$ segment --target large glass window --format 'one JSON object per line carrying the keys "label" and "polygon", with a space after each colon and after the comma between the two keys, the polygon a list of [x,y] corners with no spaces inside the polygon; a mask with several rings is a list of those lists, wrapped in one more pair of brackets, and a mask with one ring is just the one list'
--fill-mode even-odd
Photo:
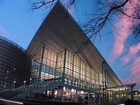
{"label": "large glass window", "polygon": [[[75,83],[76,85],[80,84],[82,86],[86,84],[97,85],[95,86],[101,85],[102,81],[102,74],[97,70],[96,70],[90,66],[89,65],[86,61],[83,61],[79,55],[75,54],[74,54],[70,51],[66,50],[66,56],[64,55],[65,53],[65,51],[64,51],[57,53],[52,50],[48,48],[46,50],[46,47],[43,54],[43,49],[38,52],[33,56],[32,63],[33,67],[32,72],[32,77],[34,78],[38,78],[39,76],[39,72],[41,64],[41,57],[43,56],[41,71],[41,78],[44,79],[48,79],[59,78],[63,76],[63,71],[65,71],[65,76],[66,80],[72,83]],[[108,74],[106,80],[107,80],[107,84],[108,86],[112,86],[114,84],[112,79]],[[65,60],[65,67],[64,64],[64,57],[66,57]]]}

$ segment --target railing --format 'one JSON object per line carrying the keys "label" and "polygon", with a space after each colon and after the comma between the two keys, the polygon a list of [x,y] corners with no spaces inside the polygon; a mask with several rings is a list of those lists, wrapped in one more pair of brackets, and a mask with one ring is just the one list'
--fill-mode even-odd
{"label": "railing", "polygon": [[[66,84],[70,84],[76,87],[87,89],[94,90],[98,90],[100,88],[99,85],[94,84],[87,82],[86,81],[75,78],[66,74],[65,73],[64,79],[65,77],[65,82]],[[59,71],[54,69],[55,68],[49,67],[47,67],[47,66],[43,64],[42,68],[41,72],[42,71],[49,74],[54,75],[57,77],[62,77],[62,72]],[[34,65],[34,69],[38,70],[38,69],[40,65],[39,63],[35,62]]]}
{"label": "railing", "polygon": [[99,86],[97,85],[92,84],[85,81],[80,80],[75,78],[71,78],[70,76],[65,76],[65,80],[64,84],[65,84],[71,87],[76,88],[87,91],[91,91],[96,92],[94,91],[99,92]]}
{"label": "railing", "polygon": [[[98,93],[100,88],[99,85],[94,84],[87,82],[86,81],[75,78],[66,74],[65,73],[64,79],[65,77],[64,82],[65,86],[69,86],[75,88],[77,88],[83,90],[96,91],[97,92],[98,90]],[[55,77],[62,77],[62,72],[59,71],[54,69],[55,68],[47,67],[47,66],[43,64],[41,72],[42,71],[46,73],[48,73],[52,75],[55,75]],[[39,63],[33,63],[35,64],[34,69],[38,70],[38,69],[40,65]],[[53,74],[54,73],[56,74]]]}
{"label": "railing", "polygon": [[[63,82],[62,79],[63,78],[59,75],[62,74],[62,73],[56,70],[50,67],[48,67],[45,65],[43,65],[42,70],[43,71],[47,73],[51,73],[50,74],[54,73],[54,70],[55,70],[55,76],[59,78],[47,79],[48,80],[42,79],[37,78],[36,80],[31,80],[29,85],[25,85],[25,84],[22,86],[18,88],[14,89],[11,90],[17,94],[14,98],[22,98],[34,95],[34,94],[38,94],[44,92],[42,91],[50,90],[54,89],[59,86],[64,86],[73,88],[82,90],[86,91],[90,91],[94,92],[95,90],[96,92],[100,89],[99,88],[98,86],[87,82],[82,80],[76,79],[78,78],[73,78],[72,76],[68,76],[66,73],[64,77],[65,78]],[[37,65],[36,63],[34,67],[33,69],[39,70],[38,69],[40,65],[38,62]]]}
{"label": "railing", "polygon": [[11,90],[17,93],[17,95],[12,98],[22,98],[27,97],[34,96],[34,94],[40,94],[44,91],[49,90],[51,90],[59,86],[60,85],[62,85],[62,83],[61,79],[53,79],[55,80],[47,81],[43,80],[39,80],[35,83],[37,84],[32,84],[24,86],[22,86],[18,88]]}

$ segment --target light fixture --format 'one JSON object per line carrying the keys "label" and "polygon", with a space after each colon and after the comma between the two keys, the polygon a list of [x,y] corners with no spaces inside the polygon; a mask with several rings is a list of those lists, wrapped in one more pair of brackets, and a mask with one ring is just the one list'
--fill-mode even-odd
{"label": "light fixture", "polygon": [[66,89],[66,87],[63,87],[64,92]]}
{"label": "light fixture", "polygon": [[7,75],[9,72],[10,71],[7,71]]}
{"label": "light fixture", "polygon": [[54,94],[57,95],[58,94],[57,89]]}
{"label": "light fixture", "polygon": [[74,91],[74,89],[71,89],[72,94]]}
{"label": "light fixture", "polygon": [[84,94],[84,91],[81,91],[81,94]]}
{"label": "light fixture", "polygon": [[30,78],[30,81],[32,81],[32,78]]}
{"label": "light fixture", "polygon": [[14,81],[14,85],[16,82],[17,81]]}
{"label": "light fixture", "polygon": [[2,101],[9,104],[13,104],[14,105],[14,104],[23,105],[23,102],[16,101],[4,99],[0,98],[0,101]]}
{"label": "light fixture", "polygon": [[24,86],[26,83],[26,81],[24,81]]}

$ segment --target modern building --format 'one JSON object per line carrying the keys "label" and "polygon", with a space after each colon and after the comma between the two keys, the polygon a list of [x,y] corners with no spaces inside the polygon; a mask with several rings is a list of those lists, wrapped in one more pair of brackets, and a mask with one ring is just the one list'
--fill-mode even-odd
{"label": "modern building", "polygon": [[26,76],[27,78],[27,73],[26,69],[27,71],[26,64],[27,56],[24,49],[18,45],[11,41],[1,36],[0,37],[0,90],[7,88],[10,88],[22,85],[24,84],[20,82],[23,81],[27,79]]}
{"label": "modern building", "polygon": [[62,81],[62,82],[53,88],[51,92],[55,97],[60,98],[63,100],[67,100],[71,99],[72,100],[76,99],[77,100],[75,97],[83,97],[88,95],[89,94],[95,94],[92,96],[97,97],[95,101],[102,102],[106,100],[106,101],[113,100],[113,91],[107,88],[116,87],[120,87],[123,85],[119,78],[116,75],[99,52],[80,27],[71,16],[65,8],[61,3],[57,3],[48,15],[47,17],[42,24],[34,37],[31,42],[27,50],[32,59],[32,63],[31,78],[34,80],[40,79],[46,81],[44,80],[51,81]]}
{"label": "modern building", "polygon": [[[58,1],[40,27],[29,45],[27,49],[27,53],[30,59],[27,60],[28,69],[23,68],[26,67],[25,62],[26,62],[25,58],[25,51],[21,50],[16,46],[10,43],[11,47],[10,51],[17,50],[16,56],[19,54],[19,58],[13,55],[12,60],[18,58],[18,60],[14,61],[23,65],[19,65],[21,66],[9,64],[13,66],[12,67],[16,68],[16,71],[22,71],[18,73],[28,74],[26,75],[18,76],[20,84],[28,80],[29,85],[27,85],[27,88],[23,87],[27,91],[27,95],[31,94],[31,92],[42,94],[50,98],[63,101],[77,102],[80,101],[87,103],[96,103],[101,104],[114,101],[122,94],[128,98],[132,98],[131,93],[135,84],[127,85],[123,85],[119,78],[117,76],[96,48],[93,43],[89,40],[87,36],[76,22],[61,3]],[[24,94],[21,94],[22,96],[26,96],[26,92],[24,90]],[[15,77],[12,77],[11,81],[15,81]],[[117,95],[116,92],[120,92]],[[4,75],[4,80],[6,77]]]}
{"label": "modern building", "polygon": [[140,90],[134,90],[133,93],[134,96],[134,100],[138,100],[140,103]]}

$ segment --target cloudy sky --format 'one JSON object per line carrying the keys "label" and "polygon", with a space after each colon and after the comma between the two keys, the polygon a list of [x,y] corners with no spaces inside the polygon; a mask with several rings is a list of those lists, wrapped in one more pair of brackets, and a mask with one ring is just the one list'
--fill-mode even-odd
{"label": "cloudy sky", "polygon": [[[93,42],[97,48],[112,68],[114,71],[123,82],[124,84],[127,83],[132,83],[136,82],[137,83],[137,87],[135,88],[140,88],[140,75],[139,77],[140,71],[140,47],[139,38],[135,38],[130,29],[134,24],[131,20],[124,16],[115,20],[114,23],[116,30],[112,31],[111,32],[109,27],[102,30],[101,34],[101,38],[97,37]],[[46,12],[42,9],[32,12],[30,11],[29,0],[23,0],[21,3],[21,0],[0,0],[0,35],[5,37],[15,42],[20,45],[24,48],[26,49],[31,40],[39,27],[44,19],[45,17]],[[94,14],[94,10],[96,9],[96,5],[93,1],[95,0],[77,0],[76,4],[72,6],[69,10],[72,15],[79,24],[80,24],[87,20],[87,13]],[[130,14],[130,15],[134,14],[133,8],[136,8],[138,5],[138,0],[133,0],[133,4],[129,3],[125,6],[126,13]]]}

